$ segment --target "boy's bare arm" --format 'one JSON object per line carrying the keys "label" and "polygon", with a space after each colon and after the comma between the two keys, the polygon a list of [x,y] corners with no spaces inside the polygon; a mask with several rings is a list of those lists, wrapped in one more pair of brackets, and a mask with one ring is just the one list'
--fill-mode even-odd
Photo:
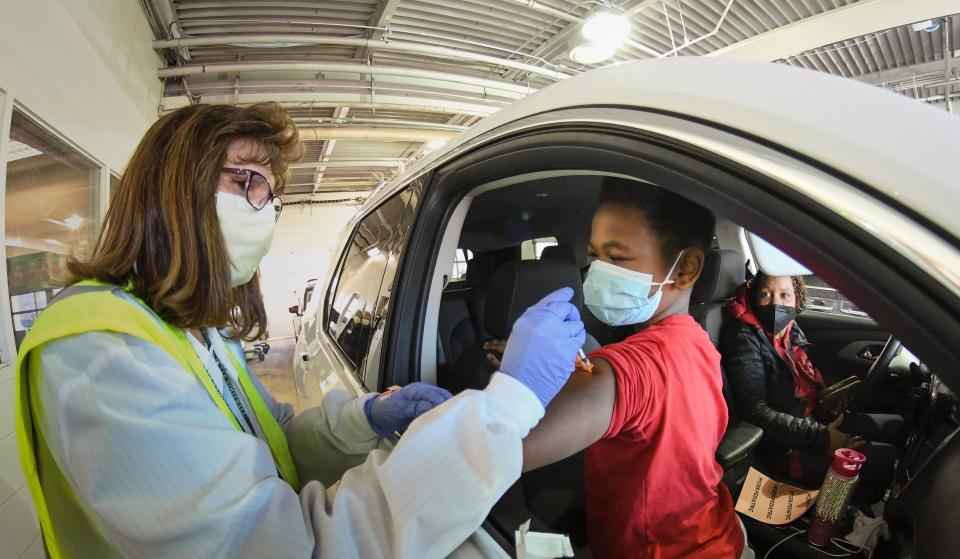
{"label": "boy's bare arm", "polygon": [[584,449],[601,438],[608,429],[613,411],[616,391],[615,377],[609,363],[602,359],[594,359],[592,374],[579,370],[573,373],[564,387],[550,403],[542,420],[523,441],[523,471],[529,471],[563,459]]}

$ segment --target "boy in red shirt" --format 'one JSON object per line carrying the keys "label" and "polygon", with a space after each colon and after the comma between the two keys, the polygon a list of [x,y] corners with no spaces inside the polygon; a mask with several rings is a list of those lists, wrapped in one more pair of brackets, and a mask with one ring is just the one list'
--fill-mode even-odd
{"label": "boy in red shirt", "polygon": [[739,557],[746,543],[729,492],[721,482],[722,471],[714,456],[728,421],[722,390],[720,357],[706,333],[688,313],[690,293],[703,268],[704,252],[710,247],[715,221],[711,211],[662,189],[623,179],[606,179],[593,220],[589,251],[594,260],[584,284],[584,303],[597,318],[611,326],[633,325],[636,333],[621,342],[607,346],[591,354],[592,372],[577,370],[547,409],[545,417],[524,441],[524,470],[536,469],[585,449],[587,530],[594,557],[708,558]]}

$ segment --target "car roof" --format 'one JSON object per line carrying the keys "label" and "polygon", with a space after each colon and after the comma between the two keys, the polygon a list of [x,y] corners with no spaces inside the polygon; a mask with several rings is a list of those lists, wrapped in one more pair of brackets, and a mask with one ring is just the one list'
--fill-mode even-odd
{"label": "car roof", "polygon": [[374,205],[408,180],[468,141],[518,119],[548,111],[587,106],[620,106],[679,114],[724,126],[784,147],[860,181],[926,218],[956,238],[960,238],[960,220],[955,219],[960,192],[957,188],[956,155],[960,140],[960,120],[944,111],[894,93],[850,79],[773,63],[700,57],[683,57],[622,63],[589,72],[558,82],[492,115],[375,192],[367,202]]}

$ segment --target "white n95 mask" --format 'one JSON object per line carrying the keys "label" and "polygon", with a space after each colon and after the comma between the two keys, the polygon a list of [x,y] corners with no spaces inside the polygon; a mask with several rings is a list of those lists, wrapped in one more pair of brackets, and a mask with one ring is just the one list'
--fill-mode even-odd
{"label": "white n95 mask", "polygon": [[[654,315],[661,301],[663,285],[675,283],[670,278],[683,253],[681,250],[663,282],[655,282],[651,274],[631,270],[598,260],[591,264],[583,289],[584,303],[595,317],[609,326],[622,326],[646,322]],[[658,285],[656,292],[650,296],[650,291],[653,285]]]}
{"label": "white n95 mask", "polygon": [[256,271],[260,261],[266,254],[271,246],[275,224],[275,212],[272,205],[267,205],[261,210],[254,209],[245,198],[219,191],[216,196],[216,208],[230,263],[231,279],[231,287],[237,287],[250,281]]}

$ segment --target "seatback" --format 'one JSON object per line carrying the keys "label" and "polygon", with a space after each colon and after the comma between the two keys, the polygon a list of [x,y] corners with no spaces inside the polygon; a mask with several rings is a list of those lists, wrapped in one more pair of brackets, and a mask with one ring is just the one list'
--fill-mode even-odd
{"label": "seatback", "polygon": [[447,364],[452,362],[468,347],[479,339],[471,317],[466,299],[467,293],[459,291],[444,292],[440,303],[438,321],[438,333],[440,349],[439,355],[441,364]]}
{"label": "seatback", "polygon": [[550,293],[564,287],[571,287],[574,291],[573,304],[579,309],[583,305],[582,287],[580,276],[575,264],[560,260],[549,259],[545,260],[510,262],[502,265],[495,271],[488,288],[484,320],[484,329],[495,339],[507,339],[515,321],[528,308]]}
{"label": "seatback", "polygon": [[743,283],[745,275],[744,258],[738,251],[715,249],[705,252],[704,267],[691,295],[690,313],[708,333],[714,344],[719,347],[720,338],[726,305],[733,296],[738,286]]}
{"label": "seatback", "polygon": [[560,260],[576,264],[576,259],[574,251],[572,247],[567,245],[558,245],[554,246],[548,246],[543,249],[540,255],[541,260],[547,259]]}
{"label": "seatback", "polygon": [[[491,339],[507,339],[515,322],[525,310],[550,293],[563,287],[571,287],[575,293],[572,301],[578,308],[582,308],[582,289],[577,268],[573,263],[551,260],[508,262],[498,268],[491,279],[487,291],[483,326]],[[479,389],[485,387],[494,369],[486,359],[487,352],[483,349],[483,338],[479,340],[463,351],[461,355],[447,367],[438,371],[438,384],[454,393],[470,388]]]}
{"label": "seatback", "polygon": [[491,278],[498,265],[498,255],[494,253],[476,253],[472,259],[467,262],[467,268],[465,278],[465,287],[469,290],[465,298],[478,339],[484,339],[488,337],[483,325],[487,291]]}

